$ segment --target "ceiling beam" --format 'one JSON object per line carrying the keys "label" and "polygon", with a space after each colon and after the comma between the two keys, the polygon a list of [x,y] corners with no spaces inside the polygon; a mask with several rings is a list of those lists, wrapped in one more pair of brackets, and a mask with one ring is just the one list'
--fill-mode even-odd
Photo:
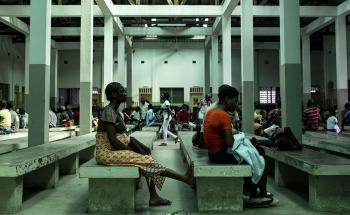
{"label": "ceiling beam", "polygon": [[[120,17],[216,17],[222,15],[222,5],[179,5],[175,7],[168,5],[113,5],[111,9],[113,15]],[[336,6],[300,6],[300,17],[331,17],[336,16],[344,11],[348,11],[346,8],[350,8],[348,1],[343,6],[347,7],[342,9]],[[81,17],[81,5],[52,5],[52,17]],[[24,5],[1,5],[0,10],[0,16],[23,17],[30,17],[30,6]],[[265,6],[253,5],[253,17],[279,17],[279,6]],[[100,9],[99,6],[95,5],[93,11],[94,17],[103,17],[104,15]],[[232,16],[241,16],[241,7],[237,6],[232,13]]]}
{"label": "ceiling beam", "polygon": [[233,12],[236,6],[238,5],[239,1],[240,0],[225,0],[222,6],[222,15],[226,17],[230,16]]}
{"label": "ceiling beam", "polygon": [[215,20],[214,24],[213,22],[213,28],[212,26],[213,31],[213,35],[219,35],[219,34],[221,30],[221,23],[222,19],[221,17],[217,17]]}
{"label": "ceiling beam", "polygon": [[[114,5],[112,1],[110,0],[95,0],[98,5],[105,16],[113,16],[112,9]],[[119,17],[114,17],[114,30],[116,31],[117,35],[122,35],[123,33],[123,29],[124,27]]]}
{"label": "ceiling beam", "polygon": [[127,36],[125,37],[126,43],[125,43],[127,47],[128,48],[132,48],[132,37],[131,36]]}
{"label": "ceiling beam", "polygon": [[335,17],[320,17],[301,29],[301,35],[305,36],[306,35],[310,35],[333,23],[335,21]]}
{"label": "ceiling beam", "polygon": [[[161,36],[190,36],[201,35],[208,36],[212,35],[212,28],[192,27],[186,28],[182,27],[172,28],[148,27],[124,27],[124,34],[130,36],[156,36],[154,35]],[[80,36],[80,27],[52,27],[51,32],[51,36]],[[253,32],[254,30],[254,36],[279,36],[279,27],[254,27]],[[103,27],[94,27],[94,36],[103,36],[104,34]],[[232,27],[231,30],[233,36],[241,36],[241,27]]]}
{"label": "ceiling beam", "polygon": [[15,17],[0,17],[0,22],[19,32],[25,35],[29,35],[29,30],[28,25],[19,19]]}
{"label": "ceiling beam", "polygon": [[338,16],[345,15],[349,14],[350,12],[350,0],[347,0],[345,1],[341,4],[337,6],[337,14]]}

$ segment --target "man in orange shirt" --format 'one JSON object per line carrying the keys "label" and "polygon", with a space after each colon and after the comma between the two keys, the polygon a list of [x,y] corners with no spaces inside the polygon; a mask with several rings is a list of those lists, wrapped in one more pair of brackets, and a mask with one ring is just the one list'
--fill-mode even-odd
{"label": "man in orange shirt", "polygon": [[[239,92],[235,88],[228,85],[222,85],[219,89],[219,95],[218,93],[219,100],[216,106],[207,112],[204,121],[204,139],[205,145],[208,150],[208,155],[211,162],[221,164],[237,164],[238,162],[232,154],[227,153],[227,149],[233,145],[234,141],[233,133],[232,129],[231,118],[228,112],[234,112],[237,106]],[[245,187],[250,193],[250,199],[248,203],[253,206],[267,206],[272,204],[273,200],[272,195],[267,193],[266,189],[267,177],[265,172],[257,184],[252,183],[251,178],[245,178]],[[259,194],[258,190],[259,187]]]}

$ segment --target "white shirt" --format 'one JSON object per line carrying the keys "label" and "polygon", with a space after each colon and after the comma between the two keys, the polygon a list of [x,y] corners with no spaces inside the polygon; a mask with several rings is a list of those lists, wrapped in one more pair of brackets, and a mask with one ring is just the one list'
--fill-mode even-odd
{"label": "white shirt", "polygon": [[162,103],[161,107],[163,111],[162,112],[163,118],[165,118],[165,119],[169,117],[168,108],[166,107],[170,107],[170,102],[167,100],[165,100],[163,104]]}
{"label": "white shirt", "polygon": [[140,103],[142,104],[140,104],[141,114],[142,119],[145,119],[146,115],[146,114],[148,110],[149,103],[145,102],[145,104]]}
{"label": "white shirt", "polygon": [[332,130],[330,129],[335,129],[335,125],[338,124],[338,121],[336,117],[334,116],[330,116],[327,120],[327,129]]}

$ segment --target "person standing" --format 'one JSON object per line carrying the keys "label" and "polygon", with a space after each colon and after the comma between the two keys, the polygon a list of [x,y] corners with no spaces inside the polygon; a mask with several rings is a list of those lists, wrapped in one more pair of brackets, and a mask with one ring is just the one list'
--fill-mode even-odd
{"label": "person standing", "polygon": [[170,97],[169,93],[165,92],[161,95],[161,99],[165,101],[164,102],[161,106],[163,118],[162,130],[163,132],[163,142],[159,145],[162,146],[166,146],[167,144],[167,137],[168,135],[173,138],[175,139],[175,143],[177,143],[179,139],[178,138],[176,135],[169,131],[169,126],[170,122],[172,119],[172,111],[171,111],[169,99]]}

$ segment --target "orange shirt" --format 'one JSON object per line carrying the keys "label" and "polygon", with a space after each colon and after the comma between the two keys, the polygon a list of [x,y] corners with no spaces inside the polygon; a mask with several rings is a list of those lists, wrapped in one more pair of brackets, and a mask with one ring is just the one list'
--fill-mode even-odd
{"label": "orange shirt", "polygon": [[231,119],[228,113],[223,110],[219,109],[212,109],[207,112],[204,122],[204,141],[209,153],[212,154],[216,153],[223,149],[225,147],[224,130],[228,129],[232,129],[231,120]]}

